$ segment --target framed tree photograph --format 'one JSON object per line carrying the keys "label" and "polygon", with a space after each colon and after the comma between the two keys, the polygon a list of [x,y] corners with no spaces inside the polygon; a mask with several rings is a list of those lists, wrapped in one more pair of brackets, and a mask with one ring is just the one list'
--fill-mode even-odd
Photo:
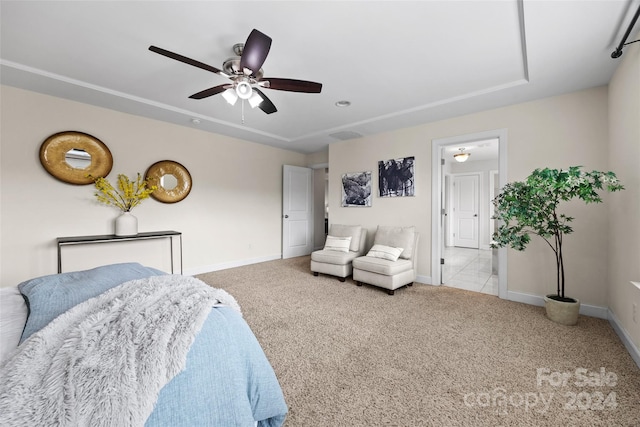
{"label": "framed tree photograph", "polygon": [[379,182],[379,197],[396,197],[415,196],[414,163],[416,158],[412,156],[384,161],[378,161]]}
{"label": "framed tree photograph", "polygon": [[342,174],[342,207],[371,207],[371,185],[372,171],[364,171],[366,172],[348,173]]}

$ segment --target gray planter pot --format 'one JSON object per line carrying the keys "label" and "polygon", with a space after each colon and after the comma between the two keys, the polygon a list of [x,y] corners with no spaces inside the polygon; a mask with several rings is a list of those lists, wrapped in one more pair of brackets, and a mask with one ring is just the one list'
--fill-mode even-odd
{"label": "gray planter pot", "polygon": [[547,295],[544,299],[545,302],[546,314],[548,318],[557,323],[570,326],[576,324],[578,319],[580,305],[580,301],[576,299],[570,302],[560,301],[553,298],[556,295]]}

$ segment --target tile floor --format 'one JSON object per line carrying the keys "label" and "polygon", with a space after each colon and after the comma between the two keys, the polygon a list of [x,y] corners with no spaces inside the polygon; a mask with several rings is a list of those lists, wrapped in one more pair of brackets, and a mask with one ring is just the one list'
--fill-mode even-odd
{"label": "tile floor", "polygon": [[498,296],[498,278],[497,274],[492,274],[492,251],[466,248],[452,247],[446,247],[444,251],[445,264],[442,267],[443,285],[456,288],[474,291]]}

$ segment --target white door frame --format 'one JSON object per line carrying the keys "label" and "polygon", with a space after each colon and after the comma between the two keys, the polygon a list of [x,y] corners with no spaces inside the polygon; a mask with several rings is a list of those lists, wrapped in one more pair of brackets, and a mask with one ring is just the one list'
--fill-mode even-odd
{"label": "white door frame", "polygon": [[[441,285],[441,267],[443,231],[440,225],[442,212],[441,194],[443,190],[442,173],[442,147],[462,144],[470,142],[495,138],[499,138],[499,173],[500,189],[506,184],[507,172],[507,129],[503,128],[453,137],[432,139],[432,189],[431,252],[432,256],[431,265],[431,282],[435,285]],[[498,253],[499,297],[503,299],[507,299],[507,248],[499,248]]]}
{"label": "white door frame", "polygon": [[[497,194],[495,194],[495,189],[497,184],[499,185],[496,178],[500,175],[498,170],[490,170],[489,173],[489,200],[493,200]],[[489,242],[491,242],[494,231],[495,221],[492,217],[493,217],[495,210],[492,202],[489,206],[489,213],[488,230]]]}

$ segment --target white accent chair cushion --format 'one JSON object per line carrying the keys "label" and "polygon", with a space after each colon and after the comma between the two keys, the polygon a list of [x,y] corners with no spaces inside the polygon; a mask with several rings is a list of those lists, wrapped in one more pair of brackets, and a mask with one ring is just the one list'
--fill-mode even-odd
{"label": "white accent chair cushion", "polygon": [[324,250],[343,252],[347,253],[349,252],[350,244],[352,239],[351,236],[347,237],[337,237],[328,235],[325,243]]}
{"label": "white accent chair cushion", "polygon": [[391,261],[396,261],[399,257],[402,252],[403,252],[403,248],[399,248],[393,247],[377,244],[375,244],[369,251],[366,256],[384,259]]}
{"label": "white accent chair cushion", "polygon": [[415,226],[406,227],[384,226],[378,226],[374,240],[374,245],[379,244],[392,247],[404,248],[403,252],[401,253],[400,258],[407,259],[411,259],[414,245]]}
{"label": "white accent chair cushion", "polygon": [[332,224],[328,234],[332,236],[339,237],[351,237],[351,241],[349,250],[356,252],[364,252],[364,244],[365,243],[361,244],[361,236],[364,232],[366,238],[366,230],[363,230],[361,226],[348,225]]}
{"label": "white accent chair cushion", "polygon": [[330,228],[327,240],[331,237],[337,237],[350,238],[349,249],[346,253],[329,249],[326,244],[324,249],[312,252],[311,257],[311,270],[316,277],[320,273],[339,277],[341,281],[345,281],[346,277],[352,275],[352,261],[363,254],[366,243],[367,232],[360,226],[332,224]]}
{"label": "white accent chair cushion", "polygon": [[379,245],[390,247],[402,247],[400,256],[395,260],[386,259],[382,257],[372,256],[368,252],[367,256],[358,257],[352,261],[354,281],[360,286],[365,283],[380,287],[385,288],[390,295],[394,294],[395,289],[405,286],[411,286],[416,279],[417,263],[418,241],[419,236],[414,227],[378,227],[374,241],[374,245],[372,249]]}

